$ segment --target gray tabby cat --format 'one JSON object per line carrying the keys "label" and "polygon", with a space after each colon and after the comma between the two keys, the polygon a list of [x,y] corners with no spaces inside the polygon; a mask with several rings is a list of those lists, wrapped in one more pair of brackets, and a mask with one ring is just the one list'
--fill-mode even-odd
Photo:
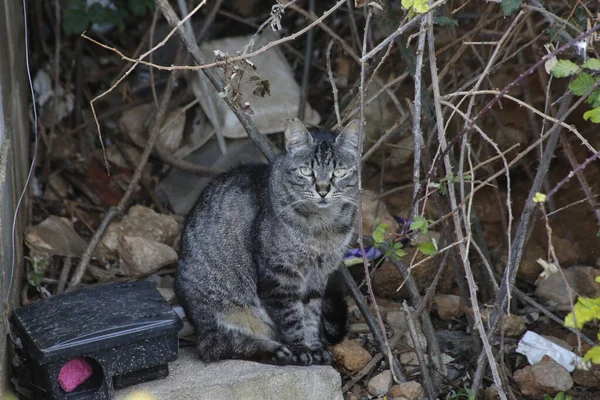
{"label": "gray tabby cat", "polygon": [[331,132],[310,133],[299,120],[295,119],[288,124],[285,135],[287,153],[277,157],[271,165],[250,165],[238,167],[218,177],[206,188],[187,219],[182,236],[180,260],[175,285],[176,295],[197,331],[197,347],[200,358],[207,362],[225,359],[244,359],[277,364],[330,364],[332,358],[326,346],[340,342],[347,332],[347,311],[339,268],[346,248],[351,239],[357,212],[358,180],[356,167],[359,138],[359,121],[351,121],[337,137]]}

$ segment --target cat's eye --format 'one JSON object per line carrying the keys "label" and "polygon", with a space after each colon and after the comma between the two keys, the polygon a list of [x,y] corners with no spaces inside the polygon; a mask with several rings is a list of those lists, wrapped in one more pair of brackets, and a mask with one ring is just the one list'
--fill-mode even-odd
{"label": "cat's eye", "polygon": [[307,167],[300,167],[300,173],[306,176],[312,176],[313,172],[311,168]]}
{"label": "cat's eye", "polygon": [[333,176],[338,178],[346,174],[348,170],[347,169],[343,169],[339,168],[341,169],[335,169],[333,172]]}

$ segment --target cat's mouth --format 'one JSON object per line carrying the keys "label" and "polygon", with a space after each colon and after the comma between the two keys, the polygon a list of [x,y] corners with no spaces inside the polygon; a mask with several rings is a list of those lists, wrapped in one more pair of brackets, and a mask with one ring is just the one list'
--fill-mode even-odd
{"label": "cat's mouth", "polygon": [[330,205],[330,201],[329,199],[321,198],[323,199],[319,199],[316,203],[319,208],[325,208],[329,206]]}

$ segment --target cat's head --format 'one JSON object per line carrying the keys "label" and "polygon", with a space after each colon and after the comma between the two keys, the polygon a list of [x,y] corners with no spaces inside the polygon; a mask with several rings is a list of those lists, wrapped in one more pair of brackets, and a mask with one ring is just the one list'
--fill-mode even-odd
{"label": "cat's head", "polygon": [[360,124],[358,120],[354,120],[348,123],[337,136],[331,132],[316,132],[311,134],[303,124],[296,118],[289,122],[285,131],[285,142],[287,153],[278,159],[275,167],[279,170],[276,178],[282,180],[276,184],[281,186],[289,200],[299,205],[312,206],[324,208],[345,203],[356,203],[356,197],[358,193],[358,176],[356,168],[360,135]]}

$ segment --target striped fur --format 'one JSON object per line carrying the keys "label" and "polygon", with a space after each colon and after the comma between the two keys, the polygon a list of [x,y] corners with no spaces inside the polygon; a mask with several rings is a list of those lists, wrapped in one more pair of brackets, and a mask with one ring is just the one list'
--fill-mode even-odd
{"label": "striped fur", "polygon": [[246,359],[269,363],[309,365],[315,363],[326,364],[332,361],[326,346],[341,341],[347,330],[347,314],[342,284],[337,271],[353,231],[357,209],[357,174],[355,169],[358,138],[358,122],[352,121],[338,137],[329,132],[310,134],[298,120],[293,120],[285,131],[287,153],[278,157],[271,165],[253,165],[241,166],[218,177],[207,187],[188,216],[182,237],[181,254],[176,281],[176,294],[196,329],[198,354],[206,362],[224,359]]}

